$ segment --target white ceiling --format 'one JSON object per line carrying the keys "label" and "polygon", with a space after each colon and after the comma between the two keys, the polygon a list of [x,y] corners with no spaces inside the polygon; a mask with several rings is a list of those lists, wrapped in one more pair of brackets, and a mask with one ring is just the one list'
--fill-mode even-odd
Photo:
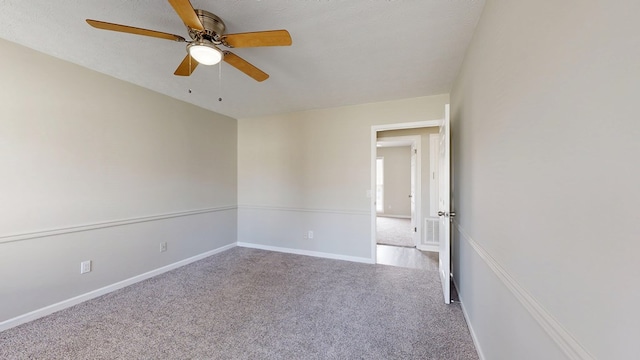
{"label": "white ceiling", "polygon": [[224,62],[221,66],[199,66],[191,77],[177,77],[172,74],[185,55],[185,43],[94,29],[84,22],[88,18],[172,33],[188,38],[185,26],[167,1],[29,0],[0,0],[0,37],[77,64],[232,117],[239,118],[448,93],[451,88],[485,1],[481,0],[299,0],[191,0],[193,7],[210,11],[221,17],[227,25],[227,33],[287,29],[293,38],[293,46],[233,49],[232,51],[269,74],[270,78],[260,84]]}

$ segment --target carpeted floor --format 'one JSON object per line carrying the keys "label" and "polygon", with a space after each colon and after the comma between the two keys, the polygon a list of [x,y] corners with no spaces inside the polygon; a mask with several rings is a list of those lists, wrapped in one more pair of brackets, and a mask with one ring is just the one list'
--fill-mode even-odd
{"label": "carpeted floor", "polygon": [[478,359],[459,305],[443,305],[438,272],[348,262],[242,248],[235,248],[29,323],[0,333],[0,359]]}
{"label": "carpeted floor", "polygon": [[379,244],[410,247],[415,247],[416,245],[413,239],[413,234],[411,226],[411,219],[384,217],[378,216],[376,219],[376,242]]}

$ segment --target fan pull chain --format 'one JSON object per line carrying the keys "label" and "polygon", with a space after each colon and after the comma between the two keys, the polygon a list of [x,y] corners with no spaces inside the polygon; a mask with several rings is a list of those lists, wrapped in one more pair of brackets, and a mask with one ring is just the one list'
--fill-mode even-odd
{"label": "fan pull chain", "polygon": [[222,66],[222,62],[219,62],[218,65],[219,80],[218,83],[219,87],[218,91],[219,95],[218,101],[221,102],[222,100],[222,77],[221,72]]}

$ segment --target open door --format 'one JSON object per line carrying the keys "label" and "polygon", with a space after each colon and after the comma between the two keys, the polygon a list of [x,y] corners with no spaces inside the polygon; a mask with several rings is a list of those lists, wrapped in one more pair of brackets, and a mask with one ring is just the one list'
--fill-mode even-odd
{"label": "open door", "polygon": [[417,147],[415,141],[411,146],[411,153],[410,178],[411,176],[410,185],[410,192],[409,196],[410,200],[411,227],[413,244],[416,246],[419,244],[418,234],[417,230],[418,226],[418,222],[416,208],[416,192],[417,178],[416,180],[417,172]]}
{"label": "open door", "polygon": [[456,215],[451,213],[450,208],[450,114],[449,103],[445,107],[445,117],[440,127],[439,136],[439,196],[438,205],[439,227],[439,272],[443,290],[444,298],[446,304],[450,304],[450,253],[451,217]]}

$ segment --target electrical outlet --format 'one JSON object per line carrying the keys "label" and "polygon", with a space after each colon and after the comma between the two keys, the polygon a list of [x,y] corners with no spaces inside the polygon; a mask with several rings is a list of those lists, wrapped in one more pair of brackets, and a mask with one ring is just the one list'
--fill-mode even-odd
{"label": "electrical outlet", "polygon": [[160,245],[160,252],[166,252],[167,250],[167,242],[161,242]]}
{"label": "electrical outlet", "polygon": [[89,261],[85,261],[81,262],[81,268],[80,273],[82,274],[86,273],[91,272],[92,268],[92,264],[91,260],[87,260]]}
{"label": "electrical outlet", "polygon": [[313,231],[311,230],[309,230],[307,235],[308,239],[313,239],[314,235]]}

